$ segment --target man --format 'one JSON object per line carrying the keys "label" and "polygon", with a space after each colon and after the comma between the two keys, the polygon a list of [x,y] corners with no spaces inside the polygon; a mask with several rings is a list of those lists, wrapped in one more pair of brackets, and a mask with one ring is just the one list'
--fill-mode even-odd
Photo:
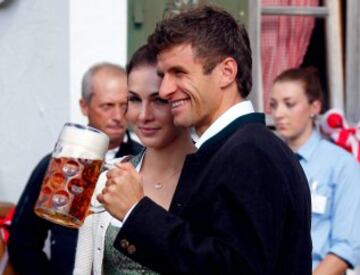
{"label": "man", "polygon": [[170,102],[175,124],[187,127],[194,126],[200,137],[196,144],[198,151],[186,159],[170,208],[168,212],[143,195],[140,178],[128,162],[109,171],[106,186],[98,198],[112,215],[124,222],[118,234],[114,244],[117,249],[134,260],[160,273],[173,274],[311,274],[310,201],[309,191],[304,174],[294,155],[285,144],[266,128],[263,114],[254,113],[251,103],[245,99],[251,90],[251,53],[247,33],[227,12],[213,7],[203,6],[164,20],[158,24],[155,31],[147,41],[157,54],[159,75],[163,77],[159,94]]}
{"label": "man", "polygon": [[[46,155],[35,168],[18,203],[11,227],[11,232],[8,247],[10,260],[17,272],[21,274],[72,274],[78,230],[64,227],[49,222],[35,215],[33,210],[51,155]],[[125,71],[119,66],[108,63],[100,63],[90,68],[83,77],[82,86],[82,97],[80,101],[80,106],[83,114],[88,117],[88,124],[106,133],[110,138],[109,150],[106,155],[106,159],[137,153],[141,150],[141,146],[132,140],[127,131],[127,126],[124,115],[127,108],[127,81]],[[49,231],[51,243],[49,260],[43,250],[44,244]]]}

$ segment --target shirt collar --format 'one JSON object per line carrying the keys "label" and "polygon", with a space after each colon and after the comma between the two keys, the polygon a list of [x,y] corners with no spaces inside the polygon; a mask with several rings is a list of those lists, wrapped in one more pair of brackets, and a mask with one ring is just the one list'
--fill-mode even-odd
{"label": "shirt collar", "polygon": [[107,161],[115,158],[116,153],[119,151],[120,147],[119,145],[118,147],[116,147],[112,149],[110,149],[106,152],[105,159]]}
{"label": "shirt collar", "polygon": [[247,100],[236,104],[227,110],[212,124],[210,126],[199,138],[195,144],[196,148],[200,148],[202,144],[225,128],[228,125],[233,121],[240,116],[245,115],[251,113],[255,112],[254,111],[252,103],[248,100]]}
{"label": "shirt collar", "polygon": [[308,161],[320,142],[321,141],[321,137],[318,131],[314,130],[311,135],[309,139],[301,146],[297,152],[305,161]]}
{"label": "shirt collar", "polygon": [[[121,144],[120,146],[119,144],[119,146],[112,149],[109,149],[106,154],[105,156],[105,160],[108,161],[115,158],[115,157],[117,153],[120,149]],[[123,142],[121,143],[127,143],[129,140],[127,133],[125,133],[123,138]]]}

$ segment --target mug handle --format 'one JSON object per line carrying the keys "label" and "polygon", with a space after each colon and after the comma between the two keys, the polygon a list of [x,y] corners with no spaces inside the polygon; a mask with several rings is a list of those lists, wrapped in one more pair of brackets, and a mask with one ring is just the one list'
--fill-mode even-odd
{"label": "mug handle", "polygon": [[[101,173],[111,169],[113,168],[115,163],[111,163],[104,161],[104,162],[101,169]],[[126,155],[124,156],[120,159],[119,163],[123,163],[128,162],[135,156],[132,155]]]}
{"label": "mug handle", "polygon": [[102,204],[96,206],[94,205],[90,205],[88,212],[88,215],[93,214],[99,214],[105,212],[106,210]]}
{"label": "mug handle", "polygon": [[[90,204],[88,215],[93,214],[97,214],[105,212],[106,210],[102,204],[96,205],[94,205]],[[114,163],[111,163],[104,161],[101,171],[101,173],[109,170],[113,168],[114,167]],[[126,155],[121,159],[119,163],[123,163],[128,162],[135,156],[132,155]]]}

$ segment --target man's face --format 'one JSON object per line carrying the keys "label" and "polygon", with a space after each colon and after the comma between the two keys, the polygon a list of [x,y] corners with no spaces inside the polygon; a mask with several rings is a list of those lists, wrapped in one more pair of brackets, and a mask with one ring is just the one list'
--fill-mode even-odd
{"label": "man's face", "polygon": [[200,59],[195,58],[194,50],[190,45],[182,44],[163,51],[158,56],[158,73],[162,77],[162,81],[159,92],[160,96],[164,98],[170,102],[171,110],[174,117],[174,123],[179,126],[187,127],[194,126],[198,134],[202,134],[221,114],[224,111],[221,109],[222,95],[220,87],[220,80],[221,74],[217,66],[210,73],[205,75],[203,71],[203,65]]}
{"label": "man's face", "polygon": [[110,139],[109,149],[119,146],[123,139],[127,126],[126,121],[124,116],[127,108],[127,93],[128,95],[126,76],[119,73],[113,73],[109,74],[104,71],[98,71],[94,77],[93,81],[93,93],[90,102],[88,103],[83,100],[80,101],[81,108],[84,115],[88,116],[89,125],[102,131],[108,135]]}

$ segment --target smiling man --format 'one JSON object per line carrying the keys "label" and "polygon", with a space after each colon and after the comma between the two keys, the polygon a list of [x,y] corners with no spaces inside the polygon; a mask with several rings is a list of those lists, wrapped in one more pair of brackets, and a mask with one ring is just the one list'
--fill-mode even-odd
{"label": "smiling man", "polygon": [[130,165],[124,164],[119,167],[118,179],[109,179],[103,193],[98,197],[112,215],[124,222],[114,244],[122,253],[160,273],[173,274],[311,274],[310,201],[310,194],[305,176],[297,160],[289,148],[266,128],[263,114],[254,112],[251,102],[246,99],[252,87],[251,71],[252,61],[248,36],[243,26],[239,26],[234,18],[224,10],[208,6],[202,6],[164,20],[158,24],[154,32],[147,41],[158,56],[158,73],[162,78],[159,94],[170,103],[175,124],[186,127],[194,127],[200,137],[196,144],[198,151],[187,157],[168,212],[143,195],[141,182]]}

